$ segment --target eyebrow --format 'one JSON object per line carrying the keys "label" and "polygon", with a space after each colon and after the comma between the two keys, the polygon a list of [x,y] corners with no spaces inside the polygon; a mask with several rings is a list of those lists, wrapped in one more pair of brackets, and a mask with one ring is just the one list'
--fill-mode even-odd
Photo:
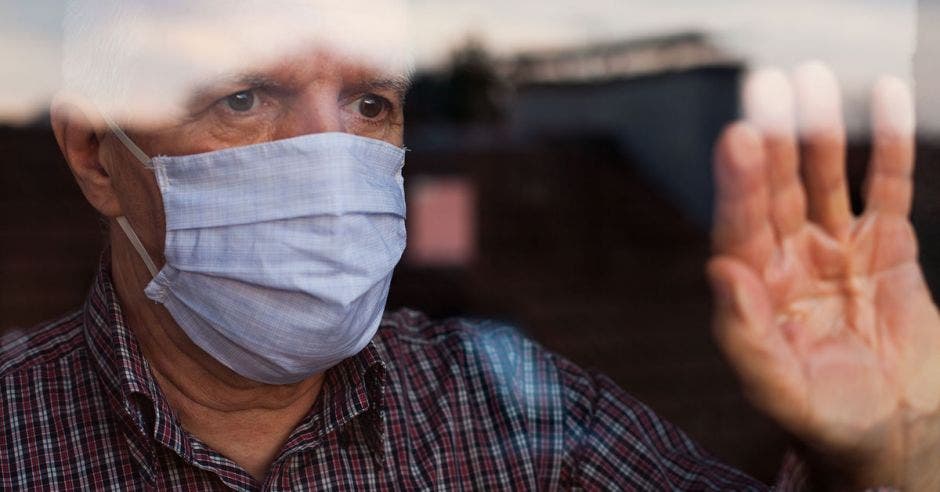
{"label": "eyebrow", "polygon": [[237,74],[218,77],[211,81],[199,84],[192,92],[188,99],[188,106],[191,107],[201,105],[209,100],[214,100],[225,95],[223,93],[235,87],[257,87],[274,88],[283,87],[283,84],[272,78],[262,73],[248,73],[246,74]]}
{"label": "eyebrow", "polygon": [[[284,84],[263,73],[246,73],[220,77],[212,81],[199,85],[193,92],[189,100],[191,106],[198,105],[208,99],[215,99],[222,96],[229,89],[219,90],[223,87],[283,88]],[[352,91],[366,91],[387,90],[392,91],[403,101],[406,95],[412,86],[413,78],[409,75],[402,75],[377,78],[368,80],[352,85]]]}
{"label": "eyebrow", "polygon": [[193,93],[196,98],[206,96],[219,91],[219,87],[226,86],[270,87],[276,87],[284,85],[273,78],[262,73],[246,73],[242,74],[224,75],[213,80],[199,85]]}
{"label": "eyebrow", "polygon": [[381,90],[386,90],[393,91],[397,96],[403,100],[410,89],[412,85],[412,79],[408,76],[397,76],[370,80],[352,85],[357,91]]}

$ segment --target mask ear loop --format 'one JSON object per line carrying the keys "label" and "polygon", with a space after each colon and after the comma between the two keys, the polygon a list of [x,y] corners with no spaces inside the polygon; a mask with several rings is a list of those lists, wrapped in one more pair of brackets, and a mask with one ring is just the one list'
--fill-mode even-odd
{"label": "mask ear loop", "polygon": [[101,115],[111,131],[121,142],[143,165],[149,169],[152,168],[151,158],[131,140],[127,134],[122,130],[111,117],[103,113]]}
{"label": "mask ear loop", "polygon": [[150,257],[143,245],[125,217],[122,216],[115,219],[124,232],[133,246],[137,251],[151,274],[152,278],[156,276],[158,272],[156,266]]}
{"label": "mask ear loop", "polygon": [[[128,221],[124,216],[116,217],[116,221],[122,229],[134,248],[135,248],[153,278],[158,274],[158,269],[135,232]],[[138,147],[116,123],[107,115],[102,112],[101,116],[104,119],[110,130],[133,155],[148,169],[152,168],[150,157]]]}

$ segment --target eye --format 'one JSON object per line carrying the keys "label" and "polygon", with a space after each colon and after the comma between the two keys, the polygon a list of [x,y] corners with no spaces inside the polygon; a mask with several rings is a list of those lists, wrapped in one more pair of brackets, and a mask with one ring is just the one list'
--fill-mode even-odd
{"label": "eye", "polygon": [[246,90],[227,96],[224,100],[229,109],[236,112],[247,112],[254,108],[256,103],[256,98],[254,92],[251,90]]}
{"label": "eye", "polygon": [[366,119],[376,119],[383,115],[391,106],[391,103],[385,98],[374,94],[368,94],[353,102],[353,109]]}

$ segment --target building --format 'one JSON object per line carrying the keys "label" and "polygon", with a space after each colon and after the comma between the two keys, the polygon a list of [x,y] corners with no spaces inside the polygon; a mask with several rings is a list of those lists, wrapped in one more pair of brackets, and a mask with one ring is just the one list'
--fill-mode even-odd
{"label": "building", "polygon": [[739,114],[738,91],[743,64],[711,43],[706,36],[696,33],[682,33],[673,35],[573,48],[523,54],[501,63],[499,69],[511,81],[516,90],[510,109],[512,129],[524,140],[550,140],[605,139],[615,144],[640,175],[660,190],[682,211],[702,226],[709,225],[712,199],[711,174],[712,147],[721,129]]}

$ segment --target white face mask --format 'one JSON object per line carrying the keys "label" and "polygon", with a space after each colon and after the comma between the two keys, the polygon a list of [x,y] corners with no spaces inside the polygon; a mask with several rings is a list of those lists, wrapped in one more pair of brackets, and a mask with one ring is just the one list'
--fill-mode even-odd
{"label": "white face mask", "polygon": [[381,141],[339,133],[318,134],[189,156],[149,158],[111,121],[112,131],[157,177],[166,215],[165,265],[159,272],[124,216],[116,219],[154,276],[144,293],[151,299],[164,305],[190,339],[214,358],[244,377],[270,384],[292,384],[327,369],[362,350],[374,336],[382,317],[393,270],[406,247],[405,208],[402,174],[405,150]]}

